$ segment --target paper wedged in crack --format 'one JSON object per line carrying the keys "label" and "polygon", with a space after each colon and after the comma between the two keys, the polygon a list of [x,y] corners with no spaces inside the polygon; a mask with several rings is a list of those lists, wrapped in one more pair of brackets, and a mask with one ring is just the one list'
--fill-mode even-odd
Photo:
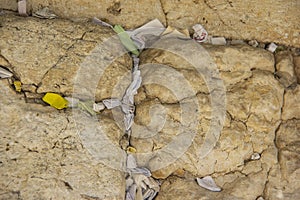
{"label": "paper wedged in crack", "polygon": [[199,185],[200,186],[211,191],[216,192],[220,192],[221,190],[221,188],[217,186],[215,182],[214,181],[211,176],[205,176],[207,177],[200,178],[196,178],[197,182]]}

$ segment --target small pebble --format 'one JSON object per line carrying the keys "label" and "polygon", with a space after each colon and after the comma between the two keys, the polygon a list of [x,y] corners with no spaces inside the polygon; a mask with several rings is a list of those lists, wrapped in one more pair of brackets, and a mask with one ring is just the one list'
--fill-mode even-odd
{"label": "small pebble", "polygon": [[260,196],[261,197],[259,197],[255,200],[264,200],[264,198]]}

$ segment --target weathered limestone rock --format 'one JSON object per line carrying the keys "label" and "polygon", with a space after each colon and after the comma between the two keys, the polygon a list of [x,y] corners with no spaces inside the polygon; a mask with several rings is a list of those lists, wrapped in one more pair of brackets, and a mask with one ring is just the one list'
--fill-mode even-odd
{"label": "weathered limestone rock", "polygon": [[241,0],[235,1],[222,1],[210,0],[200,1],[198,0],[190,1],[162,0],[162,3],[168,24],[180,28],[191,28],[191,25],[197,23],[203,24],[211,35],[223,36],[227,38],[240,39],[245,39],[249,40],[254,39],[264,42],[275,42],[298,47],[300,46],[299,31],[300,27],[299,23],[300,17],[298,13],[300,5],[298,1],[294,0],[287,2],[283,0],[277,1],[268,0],[263,2],[258,0],[247,2]]}
{"label": "weathered limestone rock", "polygon": [[[300,199],[299,166],[299,86],[294,83],[283,91],[284,87],[274,75],[275,67],[289,73],[291,69],[290,57],[283,53],[283,59],[274,59],[273,54],[265,50],[244,45],[226,46],[202,45],[206,53],[200,52],[196,55],[201,59],[205,55],[210,58],[201,64],[209,66],[216,66],[223,81],[226,94],[226,108],[224,124],[220,137],[212,151],[204,158],[198,157],[213,118],[213,91],[208,86],[209,80],[196,70],[189,60],[165,50],[153,49],[146,50],[140,55],[141,61],[140,65],[144,84],[139,90],[135,100],[137,104],[135,122],[130,143],[140,153],[152,153],[161,150],[184,130],[189,130],[192,126],[197,134],[186,150],[177,145],[175,149],[178,154],[174,161],[162,168],[152,171],[154,177],[162,179],[162,188],[156,199],[196,199],[256,199],[261,196],[267,199]],[[10,69],[23,83],[22,89],[25,96],[15,93],[7,80],[0,80],[0,170],[0,199],[123,199],[125,188],[124,173],[99,163],[104,157],[104,153],[109,152],[113,157],[115,150],[120,149],[123,132],[117,123],[124,118],[120,113],[105,110],[99,115],[101,127],[110,141],[115,145],[116,149],[105,148],[101,142],[100,131],[96,128],[96,134],[85,137],[82,133],[92,119],[84,112],[76,109],[60,111],[40,105],[27,103],[41,101],[44,92],[55,92],[71,96],[74,88],[83,89],[83,98],[90,98],[89,94],[96,94],[96,100],[119,96],[126,88],[130,79],[131,59],[127,54],[121,55],[105,69],[103,74],[96,73],[85,73],[87,69],[92,71],[109,63],[120,49],[124,50],[119,42],[100,49],[102,42],[114,35],[111,30],[96,25],[62,20],[44,20],[6,16],[0,16],[1,49],[0,64]],[[198,186],[195,181],[195,177],[202,177],[211,174],[222,189],[221,193],[212,193]],[[148,160],[137,159],[140,165],[154,169],[158,163],[166,162],[158,157]],[[180,40],[182,45],[178,47],[173,43],[175,50],[188,50],[195,53],[193,48],[187,45],[190,40]],[[122,161],[114,157],[116,165]],[[218,78],[216,73],[212,73],[213,79]],[[198,103],[198,108],[193,106],[194,101]],[[258,155],[257,159],[250,159],[254,155]],[[146,134],[156,133],[142,138]]]}
{"label": "weathered limestone rock", "polygon": [[188,199],[223,199],[227,200],[235,199],[233,200],[256,199],[259,197],[264,196],[268,199],[264,194],[265,185],[267,181],[268,174],[267,173],[270,169],[272,167],[277,164],[276,158],[277,156],[275,147],[265,150],[261,155],[261,160],[248,160],[241,171],[235,171],[230,173],[224,174],[215,174],[213,178],[218,186],[222,188],[222,192],[211,192],[202,188],[198,186],[195,180],[195,177],[186,172],[184,172],[179,174],[176,172],[173,174],[177,176],[171,176],[164,180],[162,184],[161,190],[157,197],[159,199],[179,199],[184,196]]}
{"label": "weathered limestone rock", "polygon": [[[79,20],[96,17],[103,19],[113,24],[121,24],[128,28],[133,28],[142,25],[155,18],[157,18],[165,24],[166,22],[160,0],[149,0],[145,2],[141,1],[137,2],[136,1],[124,0],[104,1],[82,0],[78,0],[70,2],[67,2],[59,0],[44,1],[40,0],[27,0],[28,4],[27,11],[31,13],[36,11],[44,7],[47,7],[51,10],[57,15],[64,18],[70,18],[75,20]],[[5,2],[0,2],[0,8],[4,8],[9,9],[16,10],[17,6],[15,1],[14,3],[10,2],[8,6],[6,3],[8,1],[3,1]]]}
{"label": "weathered limestone rock", "polygon": [[17,11],[18,7],[17,1],[5,0],[1,0],[0,3],[0,8],[3,9],[12,10]]}
{"label": "weathered limestone rock", "polygon": [[282,118],[283,120],[287,120],[295,118],[300,119],[300,111],[299,113],[300,106],[299,102],[300,94],[300,87],[298,84],[297,87],[291,90],[287,90],[284,96],[284,105],[282,114]]}
{"label": "weathered limestone rock", "polygon": [[[121,44],[116,39],[112,38],[113,33],[110,29],[101,27],[91,23],[76,23],[65,20],[39,20],[35,18],[26,18],[10,16],[0,16],[2,28],[0,30],[2,40],[0,41],[1,55],[4,60],[1,64],[11,69],[25,86],[34,85],[38,93],[52,92],[61,93],[65,95],[71,95],[75,89],[74,84],[78,85],[77,88],[87,95],[95,95],[96,100],[99,100],[111,97],[112,93],[113,87],[131,67],[131,62],[130,58],[127,54],[116,56],[123,48]],[[107,39],[115,41],[112,46],[103,45],[103,41]],[[103,75],[99,70],[104,69]],[[113,61],[114,58],[118,58]]]}
{"label": "weathered limestone rock", "polygon": [[298,85],[300,82],[300,56],[294,56],[293,58],[295,70],[295,72],[297,79]]}
{"label": "weathered limestone rock", "polygon": [[262,170],[262,171],[248,175],[243,174],[238,172],[231,173],[215,178],[217,185],[222,187],[222,192],[211,192],[205,189],[200,187],[196,182],[194,178],[190,177],[184,177],[180,178],[173,176],[170,177],[163,182],[160,193],[158,194],[157,199],[161,200],[166,199],[182,199],[183,196],[187,199],[199,199],[203,200],[210,199],[239,200],[250,199],[255,199],[260,196],[263,192],[263,187],[265,183],[266,179],[266,171]]}
{"label": "weathered limestone rock", "polygon": [[[197,134],[194,139],[193,143],[189,149],[181,158],[171,165],[153,173],[158,178],[165,178],[179,168],[183,168],[198,176],[202,176],[216,172],[221,173],[226,173],[237,170],[241,170],[246,160],[250,159],[251,155],[255,152],[261,153],[274,146],[275,131],[280,122],[281,114],[281,108],[283,104],[283,88],[279,82],[274,78],[274,60],[270,53],[264,50],[252,48],[248,46],[218,47],[207,46],[206,49],[220,71],[220,75],[225,84],[226,94],[226,108],[227,112],[224,126],[219,140],[216,146],[206,158],[199,159],[199,151],[205,134],[209,128],[211,119],[211,95],[208,90],[205,82],[199,73],[184,59],[173,53],[167,51],[155,49],[151,49],[144,51],[141,55],[141,72],[145,75],[143,79],[146,83],[152,77],[155,72],[147,69],[149,63],[163,64],[176,70],[190,83],[190,87],[194,89],[196,96],[186,96],[185,102],[179,98],[166,87],[165,82],[160,80],[166,80],[179,87],[183,87],[180,82],[174,82],[171,75],[167,74],[167,72],[156,75],[157,81],[152,84],[144,85],[137,96],[136,123],[143,126],[151,125],[148,129],[157,131],[155,136],[144,141],[133,139],[132,143],[138,152],[144,152],[144,148],[149,149],[153,151],[161,149],[180,133],[180,126],[182,122],[182,114],[181,107],[187,100],[195,97],[199,103],[200,114],[197,119],[200,123],[196,128]],[[164,116],[152,110],[154,105],[162,105],[165,109],[165,122],[160,130],[158,126],[153,130],[151,116],[162,117]],[[189,49],[193,47],[186,46],[185,48]],[[133,135],[137,134],[133,130]],[[182,88],[183,91],[188,88]]]}
{"label": "weathered limestone rock", "polygon": [[291,53],[287,51],[281,51],[275,55],[276,59],[276,75],[278,76],[279,80],[279,82],[283,84],[286,87],[288,87],[297,82],[297,78],[295,74],[294,64],[293,61],[293,57]]}
{"label": "weathered limestone rock", "polygon": [[[82,19],[96,17],[103,19],[113,24],[121,24],[127,28],[135,28],[147,22],[152,19],[157,18],[163,23],[183,29],[192,27],[196,23],[201,23],[208,31],[210,35],[223,36],[227,38],[251,40],[255,39],[261,42],[274,42],[291,46],[300,47],[299,31],[300,27],[299,23],[300,17],[298,13],[300,6],[299,1],[295,0],[291,0],[287,2],[283,0],[277,1],[268,0],[263,2],[258,0],[247,2],[240,0],[234,2],[222,0],[223,1],[209,0],[202,1],[196,0],[191,1],[161,0],[134,1],[126,0],[103,1],[83,0],[70,1],[54,0],[49,1],[37,0],[27,0],[29,13],[35,12],[44,7],[50,8],[54,13],[63,18]],[[17,11],[17,1],[0,0],[0,8],[13,10]]]}
{"label": "weathered limestone rock", "polygon": [[1,124],[0,137],[0,199],[87,199],[92,198],[107,199],[122,199],[125,188],[125,181],[123,173],[112,169],[102,164],[99,164],[86,150],[82,145],[78,135],[78,126],[75,125],[71,112],[60,112],[50,107],[34,104],[26,104],[23,95],[15,93],[10,87],[7,80],[0,80],[0,120]]}
{"label": "weathered limestone rock", "polygon": [[[258,69],[273,72],[275,71],[274,66],[274,56],[269,52],[264,50],[251,47],[247,45],[240,45],[227,47],[225,46],[217,46],[205,45],[205,49],[212,60],[218,67],[220,75],[224,82],[225,86],[228,87],[248,78],[252,76],[252,70]],[[169,52],[155,49],[150,49],[140,55],[142,64],[150,63],[159,64],[173,64],[173,68],[177,70],[185,77],[186,77],[195,93],[207,93],[208,89],[204,79],[195,69],[194,67],[185,60]],[[161,88],[156,85],[152,85],[150,90],[146,84],[144,91],[148,97],[157,97],[164,103],[173,103],[178,101],[175,96],[169,93],[167,89],[163,90],[164,95],[160,95],[162,91],[157,90]],[[174,64],[180,62],[180,64]]]}
{"label": "weathered limestone rock", "polygon": [[292,120],[289,120],[281,124],[280,128],[277,132],[276,141],[277,146],[279,149],[279,164],[274,166],[271,170],[268,177],[269,181],[266,188],[266,194],[268,197],[268,199],[275,200],[285,199],[289,200],[296,199],[300,198],[300,194],[299,190],[300,186],[299,175],[300,175],[299,158],[299,141],[300,143],[299,136],[300,122],[297,118]]}

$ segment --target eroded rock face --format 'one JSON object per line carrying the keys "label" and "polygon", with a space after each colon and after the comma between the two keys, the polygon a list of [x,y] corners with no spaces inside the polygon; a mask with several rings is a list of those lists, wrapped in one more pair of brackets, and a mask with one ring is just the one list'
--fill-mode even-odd
{"label": "eroded rock face", "polygon": [[300,189],[299,175],[300,171],[299,170],[299,135],[300,121],[297,119],[293,119],[282,123],[277,133],[276,138],[276,143],[279,150],[279,163],[273,167],[269,175],[269,182],[266,188],[266,195],[271,199],[277,200],[282,199],[298,199],[300,196],[299,187]]}
{"label": "eroded rock face", "polygon": [[[275,59],[273,54],[265,50],[244,45],[226,46],[217,46],[203,45],[200,52],[187,41],[182,40],[168,44],[175,51],[185,50],[189,53],[197,53],[191,60],[162,49],[147,49],[140,55],[143,84],[135,98],[136,106],[136,115],[130,144],[140,153],[151,153],[144,160],[138,158],[139,165],[151,168],[154,177],[163,179],[161,190],[156,199],[192,199],[196,197],[207,199],[255,199],[261,196],[267,199],[299,199],[299,193],[299,143],[298,139],[299,119],[299,86],[293,82],[289,87],[274,75],[276,66],[286,72],[291,72],[291,57],[284,53],[282,59]],[[113,35],[111,30],[91,24],[76,23],[64,20],[43,20],[5,16],[1,16],[1,33],[4,39],[0,41],[1,51],[0,64],[13,71],[23,84],[22,89],[25,95],[15,93],[8,80],[0,80],[0,113],[0,134],[0,199],[37,199],[50,198],[93,199],[123,199],[125,190],[124,173],[98,163],[103,157],[102,151],[111,151],[95,145],[90,150],[85,146],[81,134],[90,118],[86,113],[76,110],[57,111],[52,108],[41,105],[25,103],[30,97],[39,101],[45,92],[56,92],[66,96],[71,96],[75,86],[87,92],[82,98],[90,98],[89,94],[96,94],[95,100],[114,97],[114,91],[125,91],[132,63],[130,58],[126,53],[113,60],[122,47],[120,43],[106,48],[97,48],[100,43]],[[214,112],[221,114],[223,104],[214,104],[219,109],[213,110],[214,87],[209,87],[207,83],[215,83],[214,80],[223,80],[216,83],[222,85],[225,94],[216,97],[225,100],[224,120],[224,124],[220,136],[212,150],[204,157],[199,157],[206,136],[212,121]],[[162,149],[177,137],[183,140],[190,135],[179,135],[186,130],[195,130],[195,136],[187,148],[174,148],[179,156],[164,166],[157,165],[166,161],[150,155]],[[123,132],[117,125],[118,116],[112,116],[113,112],[105,110],[98,116],[110,141],[117,147],[121,144]],[[212,175],[217,184],[223,189],[221,193],[212,193],[199,187],[193,178]],[[194,61],[202,61],[203,66],[215,67],[220,73],[212,73],[212,79],[201,74],[193,65]],[[103,74],[78,73],[87,69],[94,70],[110,62]],[[100,140],[97,134],[88,139],[96,144]],[[74,115],[81,117],[81,121],[74,119]],[[259,155],[257,159],[250,159],[254,155]]]}
{"label": "eroded rock face", "polygon": [[[48,7],[57,15],[64,18],[80,19],[98,17],[103,19],[113,24],[121,24],[128,28],[135,28],[147,22],[152,19],[157,18],[163,23],[180,28],[186,28],[191,29],[192,26],[197,23],[203,24],[208,31],[210,35],[223,36],[229,38],[250,40],[255,39],[262,42],[274,42],[291,46],[300,47],[299,32],[300,28],[298,23],[300,19],[298,12],[300,4],[297,0],[291,0],[288,2],[281,0],[276,2],[269,0],[262,2],[258,0],[247,2],[242,0],[234,1],[225,1],[207,0],[203,1],[197,0],[190,1],[162,0],[133,1],[127,0],[101,1],[85,0],[78,0],[70,2],[66,1],[58,0],[45,1],[41,0],[27,0],[29,13],[35,12],[44,7]],[[0,3],[0,8],[13,10],[17,10],[17,1],[2,0]]]}
{"label": "eroded rock face", "polygon": [[293,61],[293,57],[291,53],[287,51],[282,51],[276,54],[276,74],[278,77],[278,78],[282,85],[283,85],[286,87],[288,87],[296,84],[297,80],[296,74],[295,73],[295,69]]}
{"label": "eroded rock face", "polygon": [[[115,24],[121,24],[128,28],[133,28],[142,25],[146,23],[153,18],[157,18],[165,24],[166,23],[165,16],[163,12],[163,9],[159,0],[149,0],[146,2],[136,2],[128,0],[122,1],[117,0],[111,1],[102,1],[82,0],[78,0],[71,2],[67,2],[59,0],[44,1],[34,0],[27,0],[28,4],[28,12],[35,12],[43,7],[47,7],[51,9],[57,15],[61,17],[74,19],[75,20],[81,20],[96,17],[104,19],[109,22]],[[16,2],[9,2],[5,1],[0,3],[0,8],[10,9],[17,10],[17,6]]]}
{"label": "eroded rock face", "polygon": [[72,112],[60,112],[45,106],[25,103],[23,95],[15,93],[10,87],[7,80],[0,80],[0,107],[1,115],[0,119],[1,123],[0,139],[0,180],[0,199],[86,199],[90,198],[111,199],[122,199],[125,188],[125,181],[123,173],[112,169],[102,164],[99,164],[83,147],[78,135],[78,127],[72,118]]}
{"label": "eroded rock face", "polygon": [[[191,24],[200,23],[213,35],[221,35],[229,38],[246,39],[250,39],[254,38],[260,41],[265,41],[282,43],[284,41],[299,47],[299,24],[292,30],[288,28],[288,23],[289,23],[295,20],[295,25],[299,19],[299,15],[297,15],[299,4],[297,0],[290,1],[287,4],[284,0],[275,2],[269,0],[262,2],[258,0],[247,3],[241,0],[232,2],[230,1],[217,1],[213,0],[199,1],[200,0],[189,1],[163,0],[162,2],[167,21],[169,25],[181,28],[190,28]],[[282,22],[285,19],[289,19],[287,23]],[[289,14],[282,16],[281,12]],[[276,14],[274,10],[280,11]],[[272,28],[276,25],[276,29]]]}
{"label": "eroded rock face", "polygon": [[300,88],[298,84],[297,87],[293,89],[287,90],[284,96],[284,105],[283,109],[282,118],[283,120],[287,120],[295,118],[299,119],[300,117],[299,109],[300,109],[299,101],[300,95]]}
{"label": "eroded rock face", "polygon": [[[255,152],[261,153],[269,148],[273,148],[273,142],[276,128],[280,124],[281,109],[283,102],[283,88],[275,78],[273,74],[274,70],[274,60],[270,53],[263,50],[256,52],[253,48],[245,46],[238,47],[203,47],[208,51],[220,72],[220,77],[224,82],[226,93],[226,112],[225,123],[220,137],[214,150],[205,158],[199,160],[199,153],[203,138],[209,128],[212,116],[211,98],[214,98],[208,91],[205,80],[201,76],[187,61],[167,51],[154,49],[143,52],[141,56],[141,64],[157,63],[167,65],[172,68],[183,74],[183,77],[190,83],[190,87],[195,90],[195,96],[186,96],[184,102],[180,99],[176,99],[176,95],[166,88],[165,82],[158,81],[153,84],[144,85],[137,98],[136,122],[142,125],[147,125],[151,121],[149,111],[154,104],[166,106],[166,122],[163,127],[148,145],[147,149],[158,150],[180,133],[179,129],[183,114],[181,108],[187,99],[196,98],[199,104],[200,113],[197,119],[200,122],[197,128],[197,134],[192,145],[184,156],[175,165],[200,176],[217,172],[227,172],[235,170],[241,170],[244,163]],[[165,178],[177,168],[173,165],[154,173],[159,178]],[[133,145],[140,151],[144,151],[145,143],[133,139]],[[157,80],[165,79],[180,87],[180,83],[172,81],[165,72],[160,75]],[[153,76],[153,73],[146,72],[143,80],[148,81],[148,76]],[[141,66],[142,74],[145,67]],[[145,95],[144,100],[140,97]],[[250,59],[253,63],[249,64]],[[192,48],[188,46],[183,48]],[[259,53],[260,57],[256,56]]]}
{"label": "eroded rock face", "polygon": [[295,72],[297,79],[298,85],[300,82],[300,56],[294,56],[293,58],[295,70]]}
{"label": "eroded rock face", "polygon": [[[119,41],[112,37],[114,33],[108,28],[104,28],[91,23],[76,23],[65,20],[39,20],[35,18],[26,18],[10,16],[1,16],[1,34],[2,40],[0,41],[2,62],[1,65],[7,67],[13,71],[23,84],[25,88],[31,86],[31,91],[36,90],[37,93],[54,92],[70,96],[76,89],[80,88],[79,93],[83,93],[89,96],[94,96],[98,100],[111,97],[113,88],[127,71],[129,71],[131,64],[130,57],[125,52]],[[112,45],[103,45],[105,40],[113,40]]]}

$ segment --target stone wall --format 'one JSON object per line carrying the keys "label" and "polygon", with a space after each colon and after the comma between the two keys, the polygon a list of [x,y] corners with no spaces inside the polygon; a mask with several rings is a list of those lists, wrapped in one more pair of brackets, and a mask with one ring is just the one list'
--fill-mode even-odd
{"label": "stone wall", "polygon": [[[289,46],[300,47],[300,17],[299,13],[300,7],[300,2],[297,0],[267,0],[263,1],[259,0],[248,1],[240,0],[223,0],[219,1],[215,0],[154,0],[141,1],[121,0],[108,1],[80,0],[69,1],[54,0],[27,0],[28,4],[28,12],[32,13],[43,7],[48,7],[57,15],[64,18],[70,18],[80,20],[87,18],[97,17],[103,19],[112,24],[120,24],[128,28],[135,28],[157,17],[163,24],[173,26],[179,28],[186,28],[190,29],[196,23],[200,23],[208,30],[209,34],[216,36],[223,36],[227,38],[249,40],[255,39],[261,42],[273,42]],[[17,0],[0,0],[0,8],[17,11]]]}
{"label": "stone wall", "polygon": [[[146,64],[162,64],[183,75],[197,95],[185,97],[179,101],[166,88],[156,84],[145,84],[138,91],[135,101],[137,105],[135,123],[141,125],[147,125],[151,119],[149,115],[152,105],[164,106],[166,110],[166,123],[162,130],[152,138],[142,139],[132,137],[130,143],[139,152],[153,152],[163,147],[178,134],[179,126],[184,121],[180,117],[180,103],[188,103],[191,99],[198,102],[202,114],[196,117],[200,122],[194,141],[187,151],[175,162],[161,169],[152,171],[154,177],[161,180],[162,186],[156,199],[197,199],[232,199],[247,200],[261,197],[272,200],[290,200],[299,199],[299,128],[300,120],[299,109],[300,87],[293,69],[299,67],[299,56],[289,51],[284,51],[274,54],[262,48],[255,48],[245,44],[224,46],[200,45],[206,50],[219,71],[226,90],[226,109],[225,122],[219,141],[207,157],[199,159],[198,152],[203,140],[204,132],[208,129],[211,119],[211,91],[207,88],[202,76],[198,75],[190,64],[186,60],[167,51],[159,49],[147,49],[140,54],[140,65],[144,82],[157,71],[147,72]],[[43,20],[31,17],[26,18],[12,15],[0,16],[0,48],[0,65],[15,73],[13,79],[18,79],[23,83],[21,94],[14,91],[11,79],[0,81],[0,199],[123,199],[125,188],[125,178],[123,173],[102,164],[89,153],[78,134],[82,131],[85,121],[75,123],[74,112],[79,112],[89,121],[91,117],[76,109],[68,109],[60,111],[41,103],[41,97],[47,92],[54,92],[71,97],[78,70],[87,66],[81,64],[96,46],[114,34],[111,29],[90,23],[74,22],[65,19]],[[115,85],[122,80],[123,75],[131,69],[132,61],[127,53],[112,62],[96,86],[96,101],[110,98]],[[97,115],[104,124],[109,139],[119,146],[122,140],[123,132],[107,109]],[[213,193],[197,186],[195,177],[202,177],[210,174],[223,190],[219,193]],[[186,49],[197,53],[189,44],[187,39],[169,43],[179,49],[184,45]],[[97,54],[102,61],[110,60],[114,49],[110,47],[110,51],[102,51]],[[172,76],[162,73],[156,73],[156,80],[172,81]],[[175,83],[170,82],[180,91],[186,91]],[[145,166],[155,168],[155,163],[149,162]],[[259,156],[254,159],[250,158],[255,154]]]}

